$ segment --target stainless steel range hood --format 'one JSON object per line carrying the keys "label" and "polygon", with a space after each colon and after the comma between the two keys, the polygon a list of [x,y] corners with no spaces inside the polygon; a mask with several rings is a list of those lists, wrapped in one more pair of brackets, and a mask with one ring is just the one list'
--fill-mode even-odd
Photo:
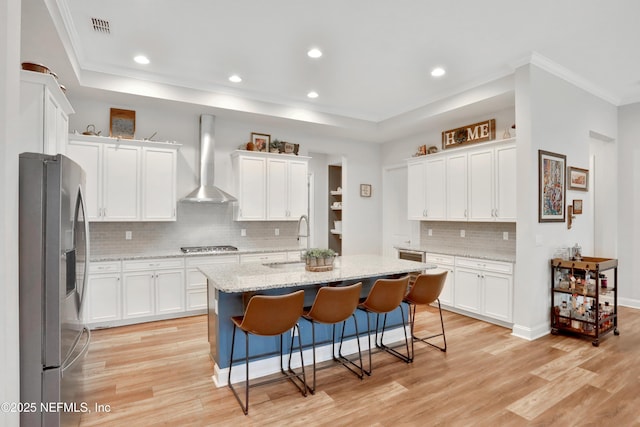
{"label": "stainless steel range hood", "polygon": [[180,201],[186,202],[209,203],[225,203],[237,201],[236,198],[223,191],[214,185],[214,152],[215,140],[214,136],[215,116],[204,114],[200,116],[200,186]]}

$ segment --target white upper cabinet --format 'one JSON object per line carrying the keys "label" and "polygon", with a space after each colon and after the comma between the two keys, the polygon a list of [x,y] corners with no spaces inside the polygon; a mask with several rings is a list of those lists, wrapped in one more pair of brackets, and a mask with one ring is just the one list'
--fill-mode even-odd
{"label": "white upper cabinet", "polygon": [[302,214],[307,214],[308,198],[308,157],[266,153],[237,151],[233,153],[233,162],[236,194],[238,199],[236,219],[241,221],[254,220],[275,220],[280,221],[297,220]]}
{"label": "white upper cabinet", "polygon": [[176,181],[177,147],[151,146],[140,146],[139,141],[134,144],[127,143],[110,138],[71,134],[67,147],[67,155],[81,165],[86,173],[86,194],[88,217],[90,221],[176,221]]}
{"label": "white upper cabinet", "polygon": [[174,149],[169,149],[145,147],[142,150],[142,218],[146,221],[172,221],[176,219],[176,199],[177,151]]}
{"label": "white upper cabinet", "polygon": [[53,75],[21,70],[20,107],[21,133],[20,131],[21,145],[24,150],[49,154],[65,153],[68,131],[68,116],[74,111]]}
{"label": "white upper cabinet", "polygon": [[485,144],[467,149],[458,149],[408,160],[408,219],[420,220],[480,221],[484,222],[499,221],[516,222],[516,146],[511,140]]}
{"label": "white upper cabinet", "polygon": [[446,217],[446,161],[444,156],[434,156],[433,157],[416,159],[411,160],[408,165],[408,213],[409,219],[420,220],[444,220]]}
{"label": "white upper cabinet", "polygon": [[447,218],[451,220],[463,221],[467,220],[468,213],[467,198],[467,156],[466,152],[459,152],[447,156]]}

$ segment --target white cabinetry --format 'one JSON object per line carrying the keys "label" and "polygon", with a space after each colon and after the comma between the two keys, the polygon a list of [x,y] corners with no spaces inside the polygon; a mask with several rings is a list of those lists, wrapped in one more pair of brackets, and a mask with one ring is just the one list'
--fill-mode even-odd
{"label": "white cabinetry", "polygon": [[446,217],[446,160],[444,156],[438,155],[432,155],[425,158],[421,158],[410,161],[408,167],[409,184],[408,210],[410,219],[427,220],[444,220]]}
{"label": "white cabinetry", "polygon": [[47,154],[65,153],[68,130],[68,116],[74,112],[66,97],[60,88],[55,78],[52,75],[22,70],[21,74],[20,111],[21,129],[20,133],[21,145],[24,151],[41,152]]}
{"label": "white cabinetry", "polygon": [[456,257],[455,264],[455,280],[454,307],[466,311],[504,322],[512,322],[513,292],[513,264],[509,263],[469,258]]}
{"label": "white cabinetry", "polygon": [[86,172],[87,202],[88,217],[90,221],[174,221],[176,217],[176,173],[177,147],[173,144],[163,144],[159,146],[146,142],[127,143],[111,138],[79,135],[71,134],[67,147],[67,155],[81,165]]}
{"label": "white cabinetry", "polygon": [[232,160],[234,172],[235,190],[238,200],[236,208],[236,220],[243,221],[288,220],[297,220],[303,214],[307,213],[308,190],[307,185],[308,157],[245,151],[237,151],[232,154]]}
{"label": "white cabinetry", "polygon": [[424,158],[408,159],[408,218],[414,220],[487,221],[516,221],[516,147],[512,140],[504,140],[469,149],[457,149],[447,152],[429,155]]}
{"label": "white cabinetry", "polygon": [[288,257],[286,252],[273,252],[269,253],[265,253],[245,254],[240,255],[240,263],[262,262],[263,263],[287,261]]}
{"label": "white cabinetry", "polygon": [[441,304],[449,307],[454,306],[454,291],[455,287],[454,264],[454,257],[449,255],[443,255],[430,253],[426,253],[425,260],[426,263],[432,263],[436,265],[437,269],[430,269],[425,271],[425,274],[430,274],[439,273],[443,271],[447,271],[447,275],[445,284],[440,294],[439,299]]}
{"label": "white cabinetry", "polygon": [[89,264],[87,291],[84,302],[85,306],[85,321],[90,324],[94,323],[113,322],[121,319],[121,268],[120,261],[111,261],[107,262],[95,262]]}
{"label": "white cabinetry", "polygon": [[307,214],[308,196],[307,185],[308,163],[306,160],[302,161],[279,158],[269,158],[267,161],[267,220],[297,220],[302,214]]}
{"label": "white cabinetry", "polygon": [[171,258],[167,259],[133,260],[123,262],[123,318],[143,317],[184,311],[184,258]]}
{"label": "white cabinetry", "polygon": [[218,256],[200,256],[188,257],[186,260],[186,311],[203,310],[207,310],[207,281],[205,276],[199,271],[199,267],[222,264],[237,264],[239,261],[238,255],[220,255]]}

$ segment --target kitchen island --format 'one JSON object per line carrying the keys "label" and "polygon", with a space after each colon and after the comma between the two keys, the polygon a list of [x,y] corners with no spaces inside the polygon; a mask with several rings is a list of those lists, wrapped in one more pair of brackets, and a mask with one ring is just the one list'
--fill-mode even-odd
{"label": "kitchen island", "polygon": [[[435,268],[435,265],[374,255],[355,255],[336,258],[333,270],[324,272],[307,272],[303,262],[258,263],[209,266],[200,269],[207,278],[208,287],[208,335],[211,356],[215,364],[213,380],[219,386],[226,385],[233,329],[231,316],[242,315],[250,297],[257,293],[269,295],[285,294],[301,289],[305,289],[305,306],[311,306],[319,287],[330,285],[336,286],[347,285],[361,281],[363,285],[361,298],[366,296],[377,278],[396,278],[411,272],[417,272]],[[256,362],[252,362],[252,376],[263,376],[279,371],[278,352],[278,337],[259,337],[251,336],[251,355],[263,357]],[[366,346],[366,315],[358,311],[359,334],[357,338],[351,321],[344,336],[351,338],[349,342],[345,342],[345,353],[355,352],[357,347],[356,338],[360,339],[362,344]],[[403,339],[404,334],[399,327],[402,323],[399,310],[389,314],[389,324],[396,332],[392,329],[385,333],[385,342]],[[311,345],[311,328],[308,322],[300,321],[300,332],[305,348]],[[327,343],[324,347],[330,348],[331,337],[330,326],[316,331],[316,340]],[[235,352],[238,358],[244,358],[244,347],[241,340],[236,340]],[[310,350],[305,350],[305,365],[311,362]],[[321,349],[318,355],[319,361],[323,358]],[[330,349],[324,356],[330,358]]]}

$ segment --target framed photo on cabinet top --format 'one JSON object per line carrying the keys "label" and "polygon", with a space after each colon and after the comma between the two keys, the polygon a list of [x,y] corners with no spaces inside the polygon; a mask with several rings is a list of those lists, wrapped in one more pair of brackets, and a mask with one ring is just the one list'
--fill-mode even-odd
{"label": "framed photo on cabinet top", "polygon": [[135,111],[112,108],[110,110],[110,136],[112,137],[126,139],[133,139],[135,134]]}
{"label": "framed photo on cabinet top", "polygon": [[565,222],[566,176],[566,156],[550,152],[538,150],[539,176],[539,222]]}
{"label": "framed photo on cabinet top", "polygon": [[261,134],[253,132],[251,134],[251,142],[253,142],[255,146],[256,151],[263,151],[261,152],[269,151],[271,137],[267,134]]}
{"label": "framed photo on cabinet top", "polygon": [[584,191],[588,191],[589,172],[588,170],[570,166],[568,169],[568,173],[569,189],[572,190]]}

